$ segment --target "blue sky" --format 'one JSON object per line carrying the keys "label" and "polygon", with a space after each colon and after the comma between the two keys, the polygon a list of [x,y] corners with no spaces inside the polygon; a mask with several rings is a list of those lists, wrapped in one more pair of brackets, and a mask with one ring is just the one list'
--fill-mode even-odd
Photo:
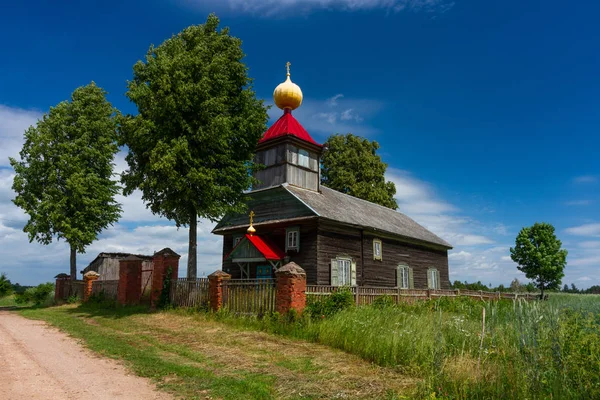
{"label": "blue sky", "polygon": [[[4,38],[0,67],[0,255],[4,261],[0,269],[14,281],[29,284],[50,280],[55,274],[68,270],[68,252],[63,242],[49,246],[30,244],[21,230],[27,217],[10,203],[12,176],[7,157],[16,156],[21,146],[23,130],[51,106],[69,97],[72,90],[93,80],[109,92],[109,100],[123,112],[136,112],[124,95],[133,64],[143,56],[151,43],[157,44],[189,25],[203,23],[211,10],[241,39],[258,95],[270,102],[273,88],[285,78],[285,61],[292,62],[292,79],[301,86],[306,100],[294,114],[318,142],[335,132],[360,134],[381,143],[381,155],[389,165],[388,178],[396,182],[400,209],[456,246],[450,254],[451,278],[497,284],[521,277],[507,252],[520,228],[538,221],[552,222],[569,253],[565,282],[585,287],[600,283],[600,95],[600,27],[597,22],[600,4],[581,2],[576,7],[563,1],[323,0],[189,0],[151,1],[15,2],[4,5],[0,18],[0,34]],[[100,251],[125,251],[150,253],[168,245],[185,255],[187,232],[146,211],[137,193],[122,199],[125,214],[119,224],[105,232],[79,259],[80,270]],[[204,220],[199,229],[199,271],[208,274],[219,266],[221,238],[210,235],[211,224]],[[118,171],[125,167],[122,153],[116,161]],[[271,109],[271,117],[277,118],[281,110]]]}

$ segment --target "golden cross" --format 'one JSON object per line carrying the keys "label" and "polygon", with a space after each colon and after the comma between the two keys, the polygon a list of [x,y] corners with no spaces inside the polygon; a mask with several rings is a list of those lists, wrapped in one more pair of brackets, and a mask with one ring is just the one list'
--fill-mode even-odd
{"label": "golden cross", "polygon": [[254,211],[251,211],[249,215],[250,219],[250,226],[252,226],[253,222],[253,218],[255,215]]}
{"label": "golden cross", "polygon": [[288,60],[287,64],[286,62],[287,76],[290,76],[290,68],[291,64]]}

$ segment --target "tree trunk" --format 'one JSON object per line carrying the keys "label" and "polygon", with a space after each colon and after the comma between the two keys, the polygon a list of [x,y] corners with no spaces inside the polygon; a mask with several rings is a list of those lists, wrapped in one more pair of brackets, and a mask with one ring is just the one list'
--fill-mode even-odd
{"label": "tree trunk", "polygon": [[541,288],[540,300],[544,300],[544,290],[545,288],[543,284]]}
{"label": "tree trunk", "polygon": [[70,277],[71,281],[73,281],[77,280],[76,256],[76,250],[74,246],[70,246]]}
{"label": "tree trunk", "polygon": [[189,227],[189,239],[188,254],[187,277],[189,279],[196,279],[197,275],[197,215],[194,209],[191,216]]}
{"label": "tree trunk", "polygon": [[77,279],[76,255],[76,250],[74,246],[70,246],[70,272],[71,292],[71,296],[74,292],[75,294],[75,288],[74,290],[73,284]]}

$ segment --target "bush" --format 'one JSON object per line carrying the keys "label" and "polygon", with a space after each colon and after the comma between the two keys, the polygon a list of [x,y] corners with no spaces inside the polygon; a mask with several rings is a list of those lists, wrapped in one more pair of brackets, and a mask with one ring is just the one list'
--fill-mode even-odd
{"label": "bush", "polygon": [[12,286],[11,281],[7,279],[6,275],[4,273],[0,274],[0,298],[12,294]]}
{"label": "bush", "polygon": [[23,293],[16,295],[15,301],[20,304],[32,303],[37,306],[47,305],[51,305],[53,302],[54,284],[49,282],[48,283],[44,283],[37,286],[26,289]]}
{"label": "bush", "polygon": [[314,318],[320,318],[333,315],[340,311],[354,306],[354,296],[349,288],[340,288],[322,299],[309,299],[305,312],[309,313]]}

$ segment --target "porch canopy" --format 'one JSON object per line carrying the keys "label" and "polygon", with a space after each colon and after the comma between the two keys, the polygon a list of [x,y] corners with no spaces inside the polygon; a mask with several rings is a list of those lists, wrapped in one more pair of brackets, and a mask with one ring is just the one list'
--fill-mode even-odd
{"label": "porch canopy", "polygon": [[245,234],[240,241],[224,259],[229,260],[239,265],[242,272],[242,278],[250,276],[249,271],[250,263],[268,262],[276,271],[285,257],[285,253],[267,238],[256,235]]}

